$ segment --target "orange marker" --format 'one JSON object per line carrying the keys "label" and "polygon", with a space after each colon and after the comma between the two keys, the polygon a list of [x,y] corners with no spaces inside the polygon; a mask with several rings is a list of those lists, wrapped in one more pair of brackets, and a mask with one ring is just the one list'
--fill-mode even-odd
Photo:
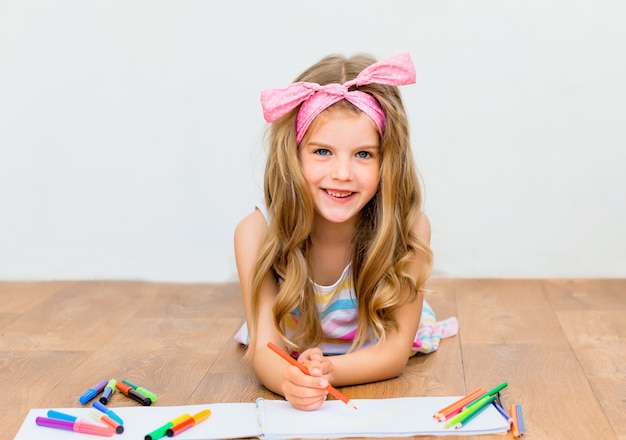
{"label": "orange marker", "polygon": [[167,429],[166,433],[168,437],[172,437],[180,433],[189,429],[205,420],[210,416],[211,410],[205,409],[194,415],[182,420],[178,423]]}
{"label": "orange marker", "polygon": [[444,421],[460,412],[463,407],[477,398],[486,393],[486,389],[480,388],[474,391],[466,396],[456,401],[442,409],[437,412],[432,416],[440,421]]}
{"label": "orange marker", "polygon": [[140,403],[144,406],[148,406],[151,405],[152,401],[149,397],[144,395],[138,391],[127,384],[122,382],[117,382],[116,388],[125,395]]}
{"label": "orange marker", "polygon": [[514,438],[518,438],[520,437],[520,433],[519,424],[516,406],[515,404],[511,404],[510,407],[509,411],[510,415],[513,420],[512,424],[511,425],[511,431]]}
{"label": "orange marker", "polygon": [[120,434],[124,432],[124,426],[120,424],[109,416],[94,408],[90,408],[90,415],[93,419],[109,426],[114,429],[117,434]]}
{"label": "orange marker", "polygon": [[[286,353],[277,346],[270,341],[266,344],[270,349],[282,357],[286,360],[291,364],[297,367],[305,374],[309,375],[308,369],[302,364],[298,362],[292,357]],[[330,384],[326,388],[329,393],[349,406],[356,410],[358,409],[348,398]]]}

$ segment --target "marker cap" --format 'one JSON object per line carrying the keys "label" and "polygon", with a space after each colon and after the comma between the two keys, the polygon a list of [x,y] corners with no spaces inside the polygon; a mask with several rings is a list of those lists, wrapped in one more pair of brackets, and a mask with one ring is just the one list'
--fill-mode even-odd
{"label": "marker cap", "polygon": [[85,404],[91,400],[99,394],[106,386],[108,382],[107,380],[103,380],[93,387],[89,389],[79,397],[79,401],[81,404]]}

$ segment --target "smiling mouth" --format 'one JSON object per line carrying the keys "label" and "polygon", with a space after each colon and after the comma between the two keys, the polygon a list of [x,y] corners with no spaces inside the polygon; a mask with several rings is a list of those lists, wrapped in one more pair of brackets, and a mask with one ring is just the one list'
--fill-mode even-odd
{"label": "smiling mouth", "polygon": [[354,193],[352,192],[343,192],[330,190],[326,190],[327,194],[328,194],[331,196],[338,198],[345,198],[350,196]]}

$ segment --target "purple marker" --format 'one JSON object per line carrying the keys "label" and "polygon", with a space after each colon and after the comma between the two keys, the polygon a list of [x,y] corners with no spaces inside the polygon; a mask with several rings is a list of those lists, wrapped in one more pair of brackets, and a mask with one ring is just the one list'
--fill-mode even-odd
{"label": "purple marker", "polygon": [[81,404],[85,404],[91,400],[104,390],[108,382],[107,380],[103,380],[93,387],[88,389],[84,394],[80,396],[79,401]]}
{"label": "purple marker", "polygon": [[74,421],[64,420],[42,417],[36,417],[36,424],[39,426],[72,431],[83,433],[110,437],[114,434],[114,430],[110,427],[105,425],[98,425],[90,423],[86,423],[79,420]]}

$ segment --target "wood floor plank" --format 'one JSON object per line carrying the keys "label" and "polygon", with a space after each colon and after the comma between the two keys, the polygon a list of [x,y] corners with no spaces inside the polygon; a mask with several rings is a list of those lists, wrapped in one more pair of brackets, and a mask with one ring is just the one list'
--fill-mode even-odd
{"label": "wood floor plank", "polygon": [[150,301],[143,304],[141,311],[142,317],[154,317],[159,318],[174,315],[180,318],[208,318],[231,317],[243,317],[243,306],[238,284],[234,283],[227,283],[218,285],[162,283],[158,287],[155,297],[157,300]]}
{"label": "wood floor plank", "polygon": [[233,336],[243,320],[239,318],[208,318],[198,319],[180,318],[174,315],[162,318],[130,318],[124,326],[124,331],[114,331],[101,347],[117,347],[129,349],[133,347],[142,347],[141,351],[172,351],[177,350],[184,354],[191,352],[200,353],[217,353],[227,344],[233,343]]}
{"label": "wood floor plank", "polygon": [[6,327],[6,336],[3,342],[4,349],[28,350],[66,350],[68,347],[73,350],[87,350],[106,344],[113,334],[122,330],[125,323],[135,312],[132,306],[133,297],[119,292],[125,292],[123,286],[118,288],[108,283],[73,283],[59,289],[51,296],[40,302],[39,306],[25,313]]}
{"label": "wood floor plank", "polygon": [[626,315],[623,310],[613,311],[579,311],[574,310],[557,312],[558,317],[571,343],[573,349],[611,425],[618,436],[626,438],[626,377]]}
{"label": "wood floor plank", "polygon": [[[81,365],[88,357],[90,353],[82,351],[23,351],[19,352],[2,350],[0,354],[0,383],[2,387],[0,394],[0,415],[2,410],[17,407],[25,409],[32,407],[41,407],[58,402],[58,395],[51,391],[60,384],[72,384],[68,380],[68,376],[74,365]],[[66,390],[61,394],[67,394]]]}
{"label": "wood floor plank", "polygon": [[555,310],[621,310],[626,311],[626,279],[598,279],[588,280],[584,279],[564,280],[554,280],[543,280],[542,285],[547,299]]}
{"label": "wood floor plank", "polygon": [[25,313],[38,307],[40,303],[55,295],[58,290],[75,283],[71,281],[55,281],[51,282],[0,282],[0,298],[3,298],[0,302],[0,314],[9,313]]}
{"label": "wood floor plank", "polygon": [[26,415],[31,408],[49,407],[61,407],[59,398],[67,395],[67,390],[63,390],[58,394],[51,391],[61,383],[72,383],[72,379],[68,375],[72,365],[80,365],[88,356],[87,352],[68,351],[26,351],[20,352],[0,350],[0,425],[2,429],[0,437],[10,439],[15,436]]}
{"label": "wood floor plank", "polygon": [[500,344],[512,342],[516,343],[543,344],[548,337],[551,342],[566,342],[567,340],[543,293],[541,281],[533,280],[464,280],[457,294],[457,308],[462,344],[471,343]]}

